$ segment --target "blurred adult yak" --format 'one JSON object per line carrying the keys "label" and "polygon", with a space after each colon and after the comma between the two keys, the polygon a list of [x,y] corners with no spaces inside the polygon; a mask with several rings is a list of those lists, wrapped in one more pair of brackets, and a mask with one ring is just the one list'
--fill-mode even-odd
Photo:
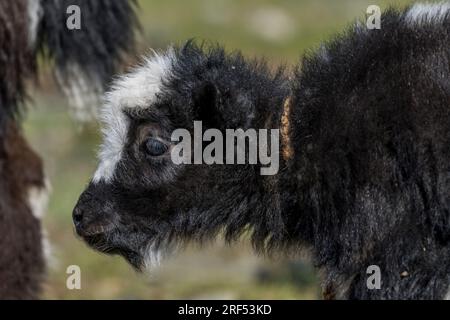
{"label": "blurred adult yak", "polygon": [[[45,270],[43,235],[40,220],[45,209],[46,185],[42,162],[23,137],[20,118],[27,95],[25,81],[37,74],[37,58],[40,54],[52,63],[56,80],[74,107],[75,116],[82,119],[93,112],[92,106],[98,106],[97,99],[120,64],[126,52],[132,48],[134,43],[134,30],[137,25],[133,1],[119,0],[1,0],[0,4],[0,299],[32,299],[38,297]],[[72,30],[67,27],[66,21],[70,16],[69,6],[78,6],[80,15],[81,28]]]}

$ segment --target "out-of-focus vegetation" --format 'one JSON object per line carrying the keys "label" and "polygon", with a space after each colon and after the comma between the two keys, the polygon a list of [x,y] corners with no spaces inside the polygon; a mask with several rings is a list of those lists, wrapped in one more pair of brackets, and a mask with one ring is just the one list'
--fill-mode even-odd
{"label": "out-of-focus vegetation", "polygon": [[[53,191],[45,223],[53,248],[53,255],[43,298],[54,299],[112,299],[196,298],[314,299],[320,297],[318,283],[309,265],[298,261],[278,258],[274,260],[253,255],[250,247],[246,241],[236,246],[228,247],[219,242],[202,248],[191,248],[186,252],[167,261],[163,267],[149,275],[138,275],[120,258],[101,255],[89,249],[74,236],[71,220],[71,211],[78,197],[96,166],[96,151],[99,138],[96,123],[82,127],[69,117],[65,100],[54,89],[47,69],[40,78],[41,87],[32,94],[33,102],[24,125],[25,132],[35,150],[44,158],[47,172],[53,185]],[[240,49],[248,56],[264,56],[272,63],[294,64],[306,50],[313,48],[357,17],[363,17],[369,4],[377,4],[384,8],[390,3],[403,5],[411,1],[321,0],[197,0],[186,1],[164,0],[142,0],[138,11],[142,26],[142,34],[139,47],[142,54],[149,48],[163,48],[170,44],[179,44],[190,38],[222,43],[230,50]],[[82,289],[71,291],[66,288],[66,267],[73,264],[82,267]]]}

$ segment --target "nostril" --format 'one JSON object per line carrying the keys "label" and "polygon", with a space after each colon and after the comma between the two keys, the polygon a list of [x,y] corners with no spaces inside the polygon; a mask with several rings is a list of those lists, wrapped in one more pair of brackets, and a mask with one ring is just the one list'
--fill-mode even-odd
{"label": "nostril", "polygon": [[79,208],[75,208],[73,214],[73,219],[75,226],[79,226],[81,223],[83,219],[83,212]]}

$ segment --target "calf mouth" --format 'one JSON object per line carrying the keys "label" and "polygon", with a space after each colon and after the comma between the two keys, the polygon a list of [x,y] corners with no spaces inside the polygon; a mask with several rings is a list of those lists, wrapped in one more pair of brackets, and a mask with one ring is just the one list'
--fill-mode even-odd
{"label": "calf mouth", "polygon": [[[112,256],[115,255],[123,257],[135,270],[139,272],[143,271],[144,267],[144,263],[142,255],[138,251],[122,246],[117,245],[110,243],[109,239],[113,238],[113,230],[109,230],[108,232],[102,232],[86,234],[81,237],[88,246],[93,249],[101,253]],[[107,230],[105,229],[97,229],[100,230]]]}
{"label": "calf mouth", "polygon": [[92,225],[85,229],[82,229],[76,228],[76,232],[80,237],[84,238],[89,237],[93,237],[97,236],[99,239],[101,235],[106,235],[109,233],[113,232],[115,226],[111,225],[97,224],[99,225]]}

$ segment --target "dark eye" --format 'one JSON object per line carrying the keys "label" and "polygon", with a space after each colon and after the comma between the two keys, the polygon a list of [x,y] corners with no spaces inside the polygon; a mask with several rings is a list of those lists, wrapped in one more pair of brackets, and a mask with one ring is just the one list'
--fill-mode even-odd
{"label": "dark eye", "polygon": [[145,147],[146,153],[151,156],[160,156],[164,154],[168,149],[168,146],[162,142],[158,140],[153,138],[149,138],[146,142]]}

